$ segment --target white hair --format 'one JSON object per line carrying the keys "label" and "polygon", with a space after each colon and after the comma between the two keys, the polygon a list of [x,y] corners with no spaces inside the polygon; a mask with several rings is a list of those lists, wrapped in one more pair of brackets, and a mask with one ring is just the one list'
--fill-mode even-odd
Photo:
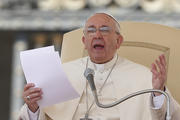
{"label": "white hair", "polygon": [[[110,14],[103,12],[98,12],[100,13],[95,13],[91,15],[91,16],[87,19],[86,18],[85,25],[88,19],[97,14],[104,14],[111,18],[114,22],[115,21],[116,32],[119,34],[120,34],[120,25],[118,21],[117,21],[115,17],[114,17]],[[85,26],[84,24],[84,28],[85,30]]]}

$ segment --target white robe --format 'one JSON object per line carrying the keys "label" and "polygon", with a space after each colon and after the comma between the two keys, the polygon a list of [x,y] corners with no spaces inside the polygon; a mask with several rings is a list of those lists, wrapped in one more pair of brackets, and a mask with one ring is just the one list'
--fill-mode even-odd
{"label": "white robe", "polygon": [[[122,58],[119,57],[115,67],[112,72],[109,78],[109,79],[113,81],[114,89],[111,89],[115,94],[116,99],[119,99],[133,92],[140,91],[138,90],[148,89],[152,88],[152,74],[149,69],[141,65],[135,63],[126,59]],[[119,105],[118,104],[118,109],[120,120],[163,120],[165,119],[166,107],[166,100],[160,109],[153,109],[152,99],[151,94],[145,94],[128,100]],[[76,116],[78,108],[78,104],[79,105],[81,101],[80,100],[81,97],[73,100],[51,106],[46,108],[42,110],[40,110],[39,120],[44,120],[48,119],[57,120],[70,120],[74,118],[74,116]],[[74,87],[78,92],[81,96],[85,88],[86,80],[83,74],[86,67],[87,57],[63,64],[63,67],[70,81]],[[180,107],[176,102],[171,96],[171,110],[172,120],[180,120]],[[26,105],[22,107],[20,114],[21,118],[25,118],[22,120],[29,120],[29,117],[27,111],[27,107]],[[108,74],[109,69],[111,68],[113,64],[109,62],[104,65],[104,73]],[[96,71],[95,67],[91,61],[89,61],[89,65],[88,66]]]}

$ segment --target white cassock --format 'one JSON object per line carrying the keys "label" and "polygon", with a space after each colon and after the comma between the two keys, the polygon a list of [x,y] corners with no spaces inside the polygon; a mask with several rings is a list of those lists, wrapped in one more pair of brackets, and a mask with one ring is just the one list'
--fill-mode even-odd
{"label": "white cassock", "polygon": [[[110,75],[101,92],[99,95],[100,102],[105,103],[110,103],[123,97],[129,94],[140,90],[147,89],[152,89],[152,74],[149,69],[141,65],[135,63],[126,59],[120,57],[119,56],[117,60],[117,54],[112,60],[104,64],[98,65],[92,63],[89,59],[88,66],[87,61],[88,57],[83,58],[70,62],[63,64],[63,67],[69,79],[74,87],[78,92],[82,96],[78,98],[67,102],[54,105],[41,110],[40,109],[39,120],[78,120],[83,117],[93,101],[93,96],[91,95],[91,91],[88,85],[86,90],[86,80],[83,74],[86,68],[86,64],[89,68],[92,68],[95,72],[95,82],[98,92],[108,75],[110,73]],[[161,108],[155,109],[152,103],[152,98],[151,94],[145,94],[128,100],[112,108],[105,109],[97,107],[94,103],[89,111],[89,117],[95,120],[165,120],[166,106],[166,99]],[[180,120],[180,108],[176,101],[171,97],[171,110],[172,120]],[[29,116],[27,110],[27,105],[24,105],[20,112],[21,119],[22,118],[29,120]],[[114,63],[116,63],[115,67],[112,70]],[[110,71],[112,69],[111,74]]]}

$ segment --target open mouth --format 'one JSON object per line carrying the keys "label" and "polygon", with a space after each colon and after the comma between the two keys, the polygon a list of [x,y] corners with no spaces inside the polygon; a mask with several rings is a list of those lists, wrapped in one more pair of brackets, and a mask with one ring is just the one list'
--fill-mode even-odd
{"label": "open mouth", "polygon": [[100,50],[104,48],[104,45],[99,44],[95,44],[94,46],[93,44],[93,48],[98,49],[96,50]]}

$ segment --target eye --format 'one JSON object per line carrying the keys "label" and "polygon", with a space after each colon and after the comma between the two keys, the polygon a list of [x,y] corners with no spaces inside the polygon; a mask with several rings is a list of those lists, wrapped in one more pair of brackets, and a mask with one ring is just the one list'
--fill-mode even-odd
{"label": "eye", "polygon": [[92,27],[88,27],[90,28],[87,28],[87,32],[89,33],[93,33],[96,32],[96,28]]}
{"label": "eye", "polygon": [[102,27],[98,29],[102,32],[109,32],[110,30],[110,28],[108,27]]}

